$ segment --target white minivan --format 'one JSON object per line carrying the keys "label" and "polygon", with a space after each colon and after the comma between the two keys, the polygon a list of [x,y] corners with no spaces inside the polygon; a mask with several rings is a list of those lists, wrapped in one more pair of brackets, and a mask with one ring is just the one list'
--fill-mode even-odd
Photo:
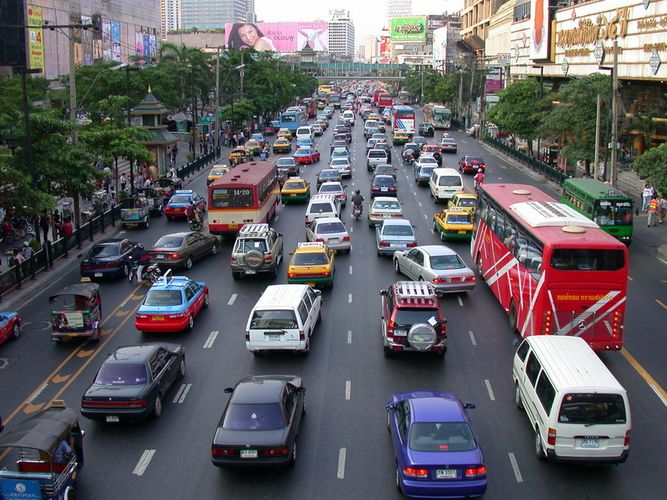
{"label": "white minivan", "polygon": [[516,407],[524,409],[535,432],[534,451],[538,458],[565,461],[582,462],[623,463],[628,457],[631,432],[631,415],[626,391],[583,338],[571,336],[539,336],[527,337],[519,346],[513,360],[513,377]]}
{"label": "white minivan", "polygon": [[347,110],[342,113],[341,117],[341,121],[349,123],[350,125],[354,125],[355,121],[355,119],[354,112],[351,110]]}
{"label": "white minivan", "polygon": [[303,138],[307,138],[313,140],[314,140],[314,132],[310,126],[303,126],[296,129],[296,139]]}
{"label": "white minivan", "polygon": [[309,350],[309,340],[314,330],[315,326],[320,320],[322,303],[321,292],[307,285],[297,284],[282,284],[268,286],[253,308],[248,319],[245,336],[247,349],[254,354],[266,350],[288,350],[297,351],[307,354]]}
{"label": "white minivan", "polygon": [[435,202],[442,201],[446,202],[452,198],[455,194],[463,193],[464,189],[463,179],[459,172],[452,168],[435,168],[432,172],[429,181],[429,187],[432,198]]}

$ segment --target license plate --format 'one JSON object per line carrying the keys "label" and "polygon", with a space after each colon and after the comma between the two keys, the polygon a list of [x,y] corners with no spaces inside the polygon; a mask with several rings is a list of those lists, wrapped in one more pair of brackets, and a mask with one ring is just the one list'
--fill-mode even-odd
{"label": "license plate", "polygon": [[386,187],[382,187],[381,190],[381,192],[387,192],[388,190],[388,188]]}
{"label": "license plate", "polygon": [[466,234],[466,231],[462,230],[460,230],[459,229],[458,234]]}
{"label": "license plate", "polygon": [[298,195],[294,193],[293,193],[289,195],[291,196],[289,197],[295,197]]}
{"label": "license plate", "polygon": [[407,331],[405,330],[395,330],[394,332],[394,336],[405,336],[407,335]]}
{"label": "license plate", "polygon": [[245,269],[245,274],[251,275],[252,274],[256,274],[256,270],[252,269],[247,269],[246,271]]}
{"label": "license plate", "polygon": [[155,321],[164,321],[164,316],[152,316],[152,320]]}
{"label": "license plate", "polygon": [[599,439],[595,438],[586,438],[581,440],[581,447],[584,448],[599,448]]}
{"label": "license plate", "polygon": [[119,421],[119,417],[117,416],[106,416],[105,419],[106,422],[111,423],[118,423]]}
{"label": "license plate", "polygon": [[457,470],[455,469],[437,469],[436,472],[436,478],[439,479],[456,479],[457,477]]}
{"label": "license plate", "polygon": [[257,450],[252,449],[249,449],[245,450],[240,450],[240,457],[246,459],[257,458],[258,454]]}
{"label": "license plate", "polygon": [[337,238],[332,238],[328,240],[328,243],[332,244],[336,244],[340,242],[341,241]]}
{"label": "license plate", "polygon": [[94,273],[94,277],[102,277],[103,275],[103,273]]}
{"label": "license plate", "polygon": [[159,260],[164,260],[166,256],[164,255],[158,255],[160,254],[156,255],[156,259]]}
{"label": "license plate", "polygon": [[239,224],[230,224],[228,225],[229,229],[238,229]]}
{"label": "license plate", "polygon": [[280,335],[266,335],[265,340],[272,341],[280,341],[281,337]]}

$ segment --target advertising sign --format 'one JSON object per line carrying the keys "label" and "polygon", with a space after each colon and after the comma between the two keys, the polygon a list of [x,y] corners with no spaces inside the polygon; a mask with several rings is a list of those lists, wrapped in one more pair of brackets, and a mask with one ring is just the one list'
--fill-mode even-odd
{"label": "advertising sign", "polygon": [[442,63],[446,63],[447,55],[447,37],[448,27],[442,27],[437,29],[433,33],[433,61],[434,65],[438,65]]}
{"label": "advertising sign", "polygon": [[258,51],[295,52],[303,50],[306,46],[315,51],[328,51],[328,40],[329,34],[328,23],[324,22],[286,22],[282,23],[225,23],[225,42],[228,47],[233,49],[248,48],[253,48]]}
{"label": "advertising sign", "polygon": [[503,88],[502,81],[502,77],[503,71],[501,67],[491,67],[487,69],[487,73],[485,83],[485,89],[487,94],[494,94]]}
{"label": "advertising sign", "polygon": [[532,0],[531,5],[531,24],[530,57],[533,60],[543,60],[548,58],[549,38],[550,25],[549,18],[549,0]]}
{"label": "advertising sign", "polygon": [[426,40],[426,17],[391,18],[390,34],[392,42],[419,42],[424,43]]}
{"label": "advertising sign", "polygon": [[39,69],[44,70],[44,57],[43,34],[42,27],[37,27],[43,25],[42,8],[40,7],[28,5],[28,17],[29,49],[29,67],[32,69]]}
{"label": "advertising sign", "polygon": [[39,500],[43,498],[41,492],[39,480],[20,480],[5,478],[0,483],[0,497],[7,500]]}
{"label": "advertising sign", "polygon": [[121,62],[121,26],[120,21],[111,20],[111,40],[112,48],[111,46],[112,56],[112,60],[117,62]]}
{"label": "advertising sign", "polygon": [[102,38],[103,44],[103,60],[106,62],[112,61],[112,45],[111,26],[111,22],[107,19],[103,19],[102,26],[102,30],[103,34]]}

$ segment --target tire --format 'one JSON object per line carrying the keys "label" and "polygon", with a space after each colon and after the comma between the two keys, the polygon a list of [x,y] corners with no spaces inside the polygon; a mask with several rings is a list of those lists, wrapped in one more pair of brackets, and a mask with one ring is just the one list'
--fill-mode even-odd
{"label": "tire", "polygon": [[437,359],[444,361],[446,355],[446,351],[447,350],[443,349],[438,351],[433,351],[434,357]]}
{"label": "tire", "polygon": [[206,308],[209,306],[210,300],[209,295],[207,292],[204,299],[204,302],[203,307]]}
{"label": "tire", "polygon": [[542,443],[538,425],[535,426],[535,430],[534,451],[536,456],[540,461],[545,459],[544,449]]}
{"label": "tire", "polygon": [[395,258],[394,261],[395,272],[398,274],[401,274],[400,265],[398,259]]}
{"label": "tire", "polygon": [[15,340],[19,338],[21,334],[21,329],[20,325],[16,322],[15,322],[12,328],[12,332],[11,337],[14,341]]}
{"label": "tire", "polygon": [[188,324],[187,326],[187,330],[190,331],[194,328],[194,317],[191,315],[189,318]]}
{"label": "tire", "polygon": [[484,276],[482,270],[482,259],[481,254],[478,254],[477,257],[476,261],[477,265],[477,275],[479,280],[481,281],[485,281]]}
{"label": "tire", "polygon": [[508,319],[509,317],[509,324],[511,329],[514,334],[518,331],[517,328],[518,319],[517,316],[516,307],[514,302],[513,299],[510,303],[509,314]]}
{"label": "tire", "polygon": [[306,343],[304,350],[300,352],[302,353],[301,354],[305,355],[303,356],[307,356],[309,354],[310,348],[309,344],[309,340],[307,340]]}
{"label": "tire", "polygon": [[241,279],[241,273],[239,272],[232,271],[232,278],[236,281],[240,279]]}
{"label": "tire", "polygon": [[292,451],[291,451],[289,460],[288,465],[291,467],[295,465],[297,453],[297,446],[296,441],[294,441],[292,447]]}
{"label": "tire", "polygon": [[161,416],[162,408],[162,403],[160,394],[157,394],[155,400],[153,404],[153,416],[156,420],[157,419]]}
{"label": "tire", "polygon": [[383,346],[383,350],[384,356],[385,358],[389,358],[393,357],[394,353],[389,347]]}
{"label": "tire", "polygon": [[191,256],[190,258],[189,256],[184,265],[184,267],[186,270],[190,270],[192,268],[193,262]]}
{"label": "tire", "polygon": [[515,406],[519,409],[523,409],[524,408],[519,388],[518,383],[515,383],[515,388],[514,386],[515,393],[514,398],[515,402]]}
{"label": "tire", "polygon": [[177,378],[180,380],[180,379],[184,378],[184,377],[186,373],[186,368],[185,357],[183,356],[180,361],[179,370]]}
{"label": "tire", "polygon": [[401,493],[402,493],[402,490],[400,484],[400,475],[399,470],[397,465],[395,473],[395,485],[397,490]]}
{"label": "tire", "polygon": [[144,228],[147,229],[150,227],[150,224],[148,219],[147,219],[144,224]]}
{"label": "tire", "polygon": [[100,341],[102,336],[102,332],[100,327],[99,326],[96,330],[95,336],[94,339],[95,342],[99,342]]}
{"label": "tire", "polygon": [[217,243],[213,245],[210,252],[212,256],[213,256],[217,255],[219,248]]}

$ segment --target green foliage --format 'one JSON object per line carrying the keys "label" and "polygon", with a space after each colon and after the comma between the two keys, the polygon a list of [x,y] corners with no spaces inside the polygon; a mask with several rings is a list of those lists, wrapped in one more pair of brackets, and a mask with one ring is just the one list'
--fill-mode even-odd
{"label": "green foliage", "polygon": [[500,99],[498,103],[488,111],[488,121],[496,124],[499,128],[520,138],[531,140],[536,137],[539,124],[538,106],[540,89],[539,83],[533,79],[525,79],[517,82],[498,92]]}
{"label": "green foliage", "polygon": [[650,149],[640,156],[632,163],[631,168],[636,172],[639,177],[649,180],[659,193],[663,196],[667,196],[667,143],[664,143],[659,146]]}

